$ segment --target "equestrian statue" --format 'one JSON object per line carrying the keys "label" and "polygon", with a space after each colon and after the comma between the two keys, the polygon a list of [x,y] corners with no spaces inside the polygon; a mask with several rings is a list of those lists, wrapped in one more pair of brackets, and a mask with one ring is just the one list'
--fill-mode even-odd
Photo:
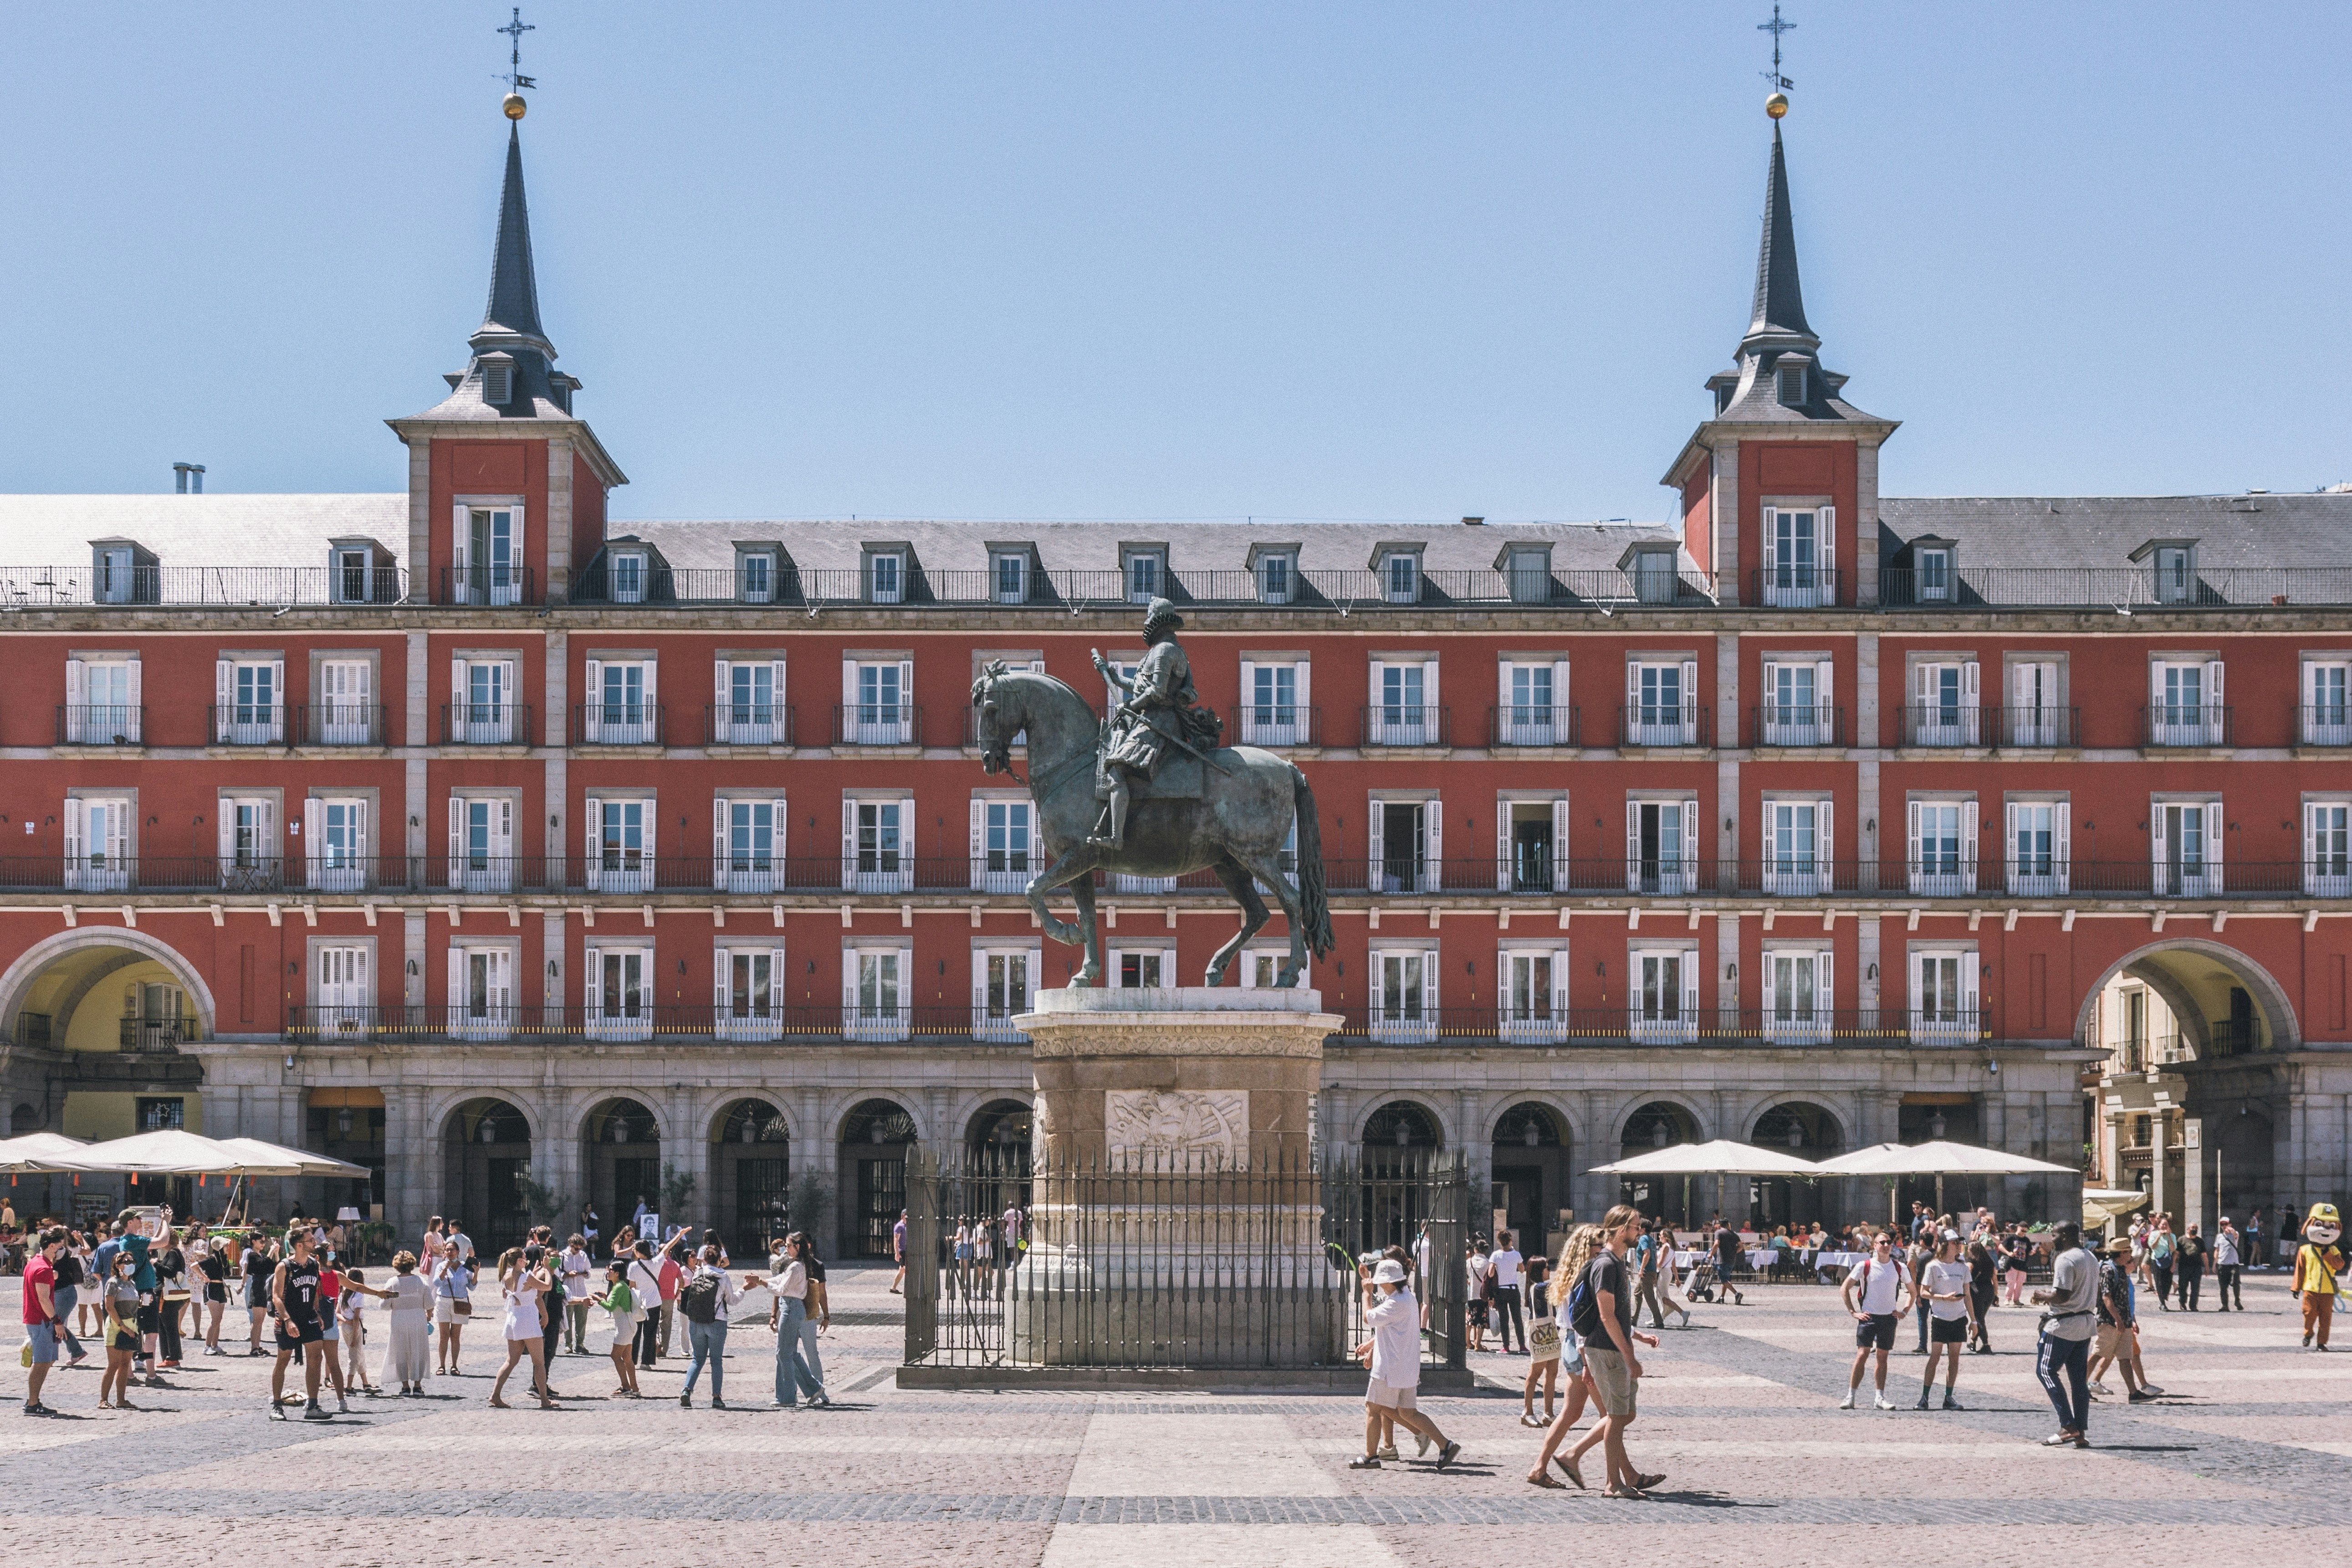
{"label": "equestrian statue", "polygon": [[[1025,733],[1037,836],[1047,865],[1027,883],[1026,894],[1045,931],[1059,942],[1085,945],[1086,960],[1070,980],[1073,988],[1095,984],[1104,970],[1092,878],[1097,870],[1146,878],[1172,878],[1211,870],[1244,911],[1241,930],[1211,958],[1204,984],[1219,985],[1237,952],[1270,919],[1259,886],[1273,891],[1288,922],[1289,952],[1274,984],[1296,987],[1310,959],[1328,953],[1333,942],[1313,792],[1297,768],[1265,749],[1221,745],[1222,726],[1213,711],[1198,707],[1187,657],[1173,635],[1184,623],[1171,604],[1154,598],[1145,616],[1146,653],[1128,678],[1095,651],[1095,667],[1121,695],[1106,720],[1065,682],[996,661],[987,665],[972,688],[983,769],[1013,775],[1009,748]],[[1046,894],[1068,886],[1078,908],[1076,924],[1063,921],[1046,909]],[[1296,888],[1281,859],[1294,821],[1297,830]]]}

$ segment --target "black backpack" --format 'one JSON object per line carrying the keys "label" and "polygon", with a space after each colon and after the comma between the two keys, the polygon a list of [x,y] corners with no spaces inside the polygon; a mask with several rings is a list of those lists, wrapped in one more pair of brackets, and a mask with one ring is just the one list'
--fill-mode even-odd
{"label": "black backpack", "polygon": [[692,1280],[681,1290],[677,1299],[679,1309],[690,1321],[707,1324],[716,1321],[719,1314],[719,1283],[715,1276],[704,1275]]}

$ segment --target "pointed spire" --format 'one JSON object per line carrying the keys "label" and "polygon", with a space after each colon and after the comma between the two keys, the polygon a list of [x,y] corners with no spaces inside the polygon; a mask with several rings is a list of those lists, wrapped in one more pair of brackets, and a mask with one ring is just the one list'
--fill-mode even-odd
{"label": "pointed spire", "polygon": [[1759,350],[1799,348],[1810,352],[1820,345],[1806,321],[1802,303],[1793,220],[1780,129],[1777,119],[1774,123],[1765,214],[1759,247],[1751,324],[1739,348],[1742,355]]}
{"label": "pointed spire", "polygon": [[491,279],[484,321],[474,336],[477,342],[491,335],[512,346],[532,346],[552,355],[540,319],[518,124],[510,126]]}

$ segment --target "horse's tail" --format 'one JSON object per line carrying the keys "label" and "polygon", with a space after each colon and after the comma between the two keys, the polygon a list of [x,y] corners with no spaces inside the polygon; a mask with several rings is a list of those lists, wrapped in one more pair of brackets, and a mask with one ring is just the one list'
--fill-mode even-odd
{"label": "horse's tail", "polygon": [[1327,893],[1319,837],[1319,826],[1313,791],[1303,773],[1292,765],[1293,789],[1298,863],[1297,879],[1306,944],[1316,958],[1325,957],[1335,945]]}

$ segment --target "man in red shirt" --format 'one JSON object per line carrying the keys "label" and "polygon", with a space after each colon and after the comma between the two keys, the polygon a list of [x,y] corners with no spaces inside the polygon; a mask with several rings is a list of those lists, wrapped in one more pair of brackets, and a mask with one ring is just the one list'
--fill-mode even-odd
{"label": "man in red shirt", "polygon": [[58,1354],[59,1321],[55,1311],[56,1257],[68,1237],[64,1227],[54,1226],[42,1234],[40,1249],[28,1259],[22,1277],[22,1318],[32,1355],[24,1414],[47,1416],[55,1413],[40,1400],[42,1387]]}

